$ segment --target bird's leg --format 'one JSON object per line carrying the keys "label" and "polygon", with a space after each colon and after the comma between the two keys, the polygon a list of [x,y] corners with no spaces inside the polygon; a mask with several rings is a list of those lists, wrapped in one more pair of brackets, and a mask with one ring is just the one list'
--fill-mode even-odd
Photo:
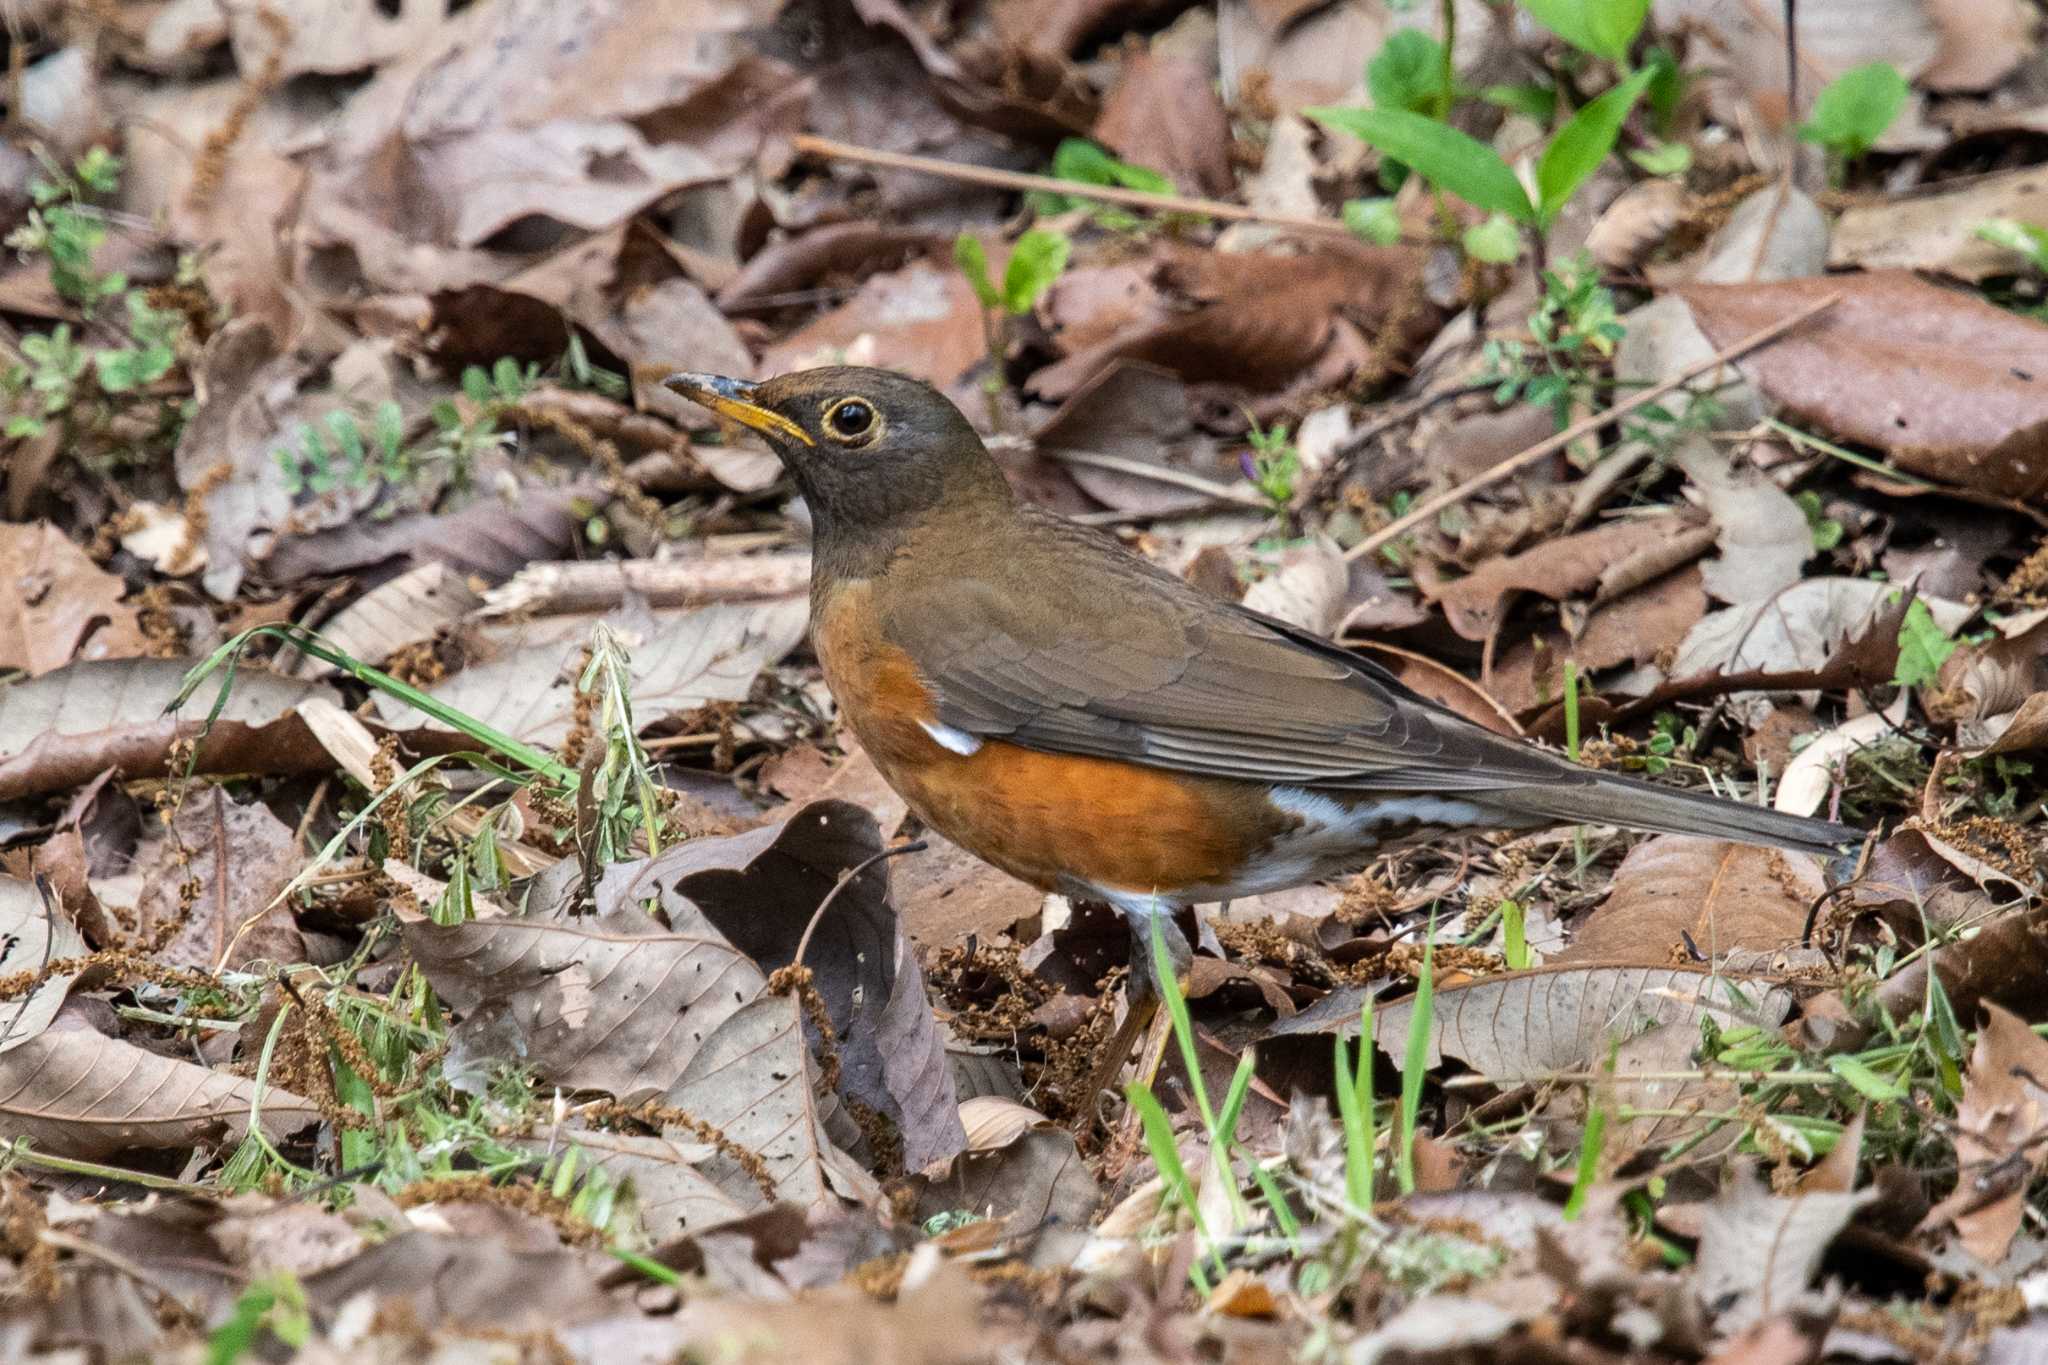
{"label": "bird's leg", "polygon": [[1163,997],[1158,981],[1153,945],[1154,925],[1165,947],[1170,968],[1177,978],[1183,977],[1192,961],[1192,952],[1165,905],[1147,898],[1140,914],[1130,904],[1115,905],[1125,916],[1132,935],[1130,973],[1126,985],[1127,1010],[1124,1021],[1104,1047],[1086,1086],[1083,1113],[1092,1122],[1101,1094],[1116,1090],[1116,1081],[1142,1034],[1151,1026],[1140,1059],[1139,1083],[1149,1086],[1155,1081],[1170,1032],[1170,1017],[1159,1008]]}

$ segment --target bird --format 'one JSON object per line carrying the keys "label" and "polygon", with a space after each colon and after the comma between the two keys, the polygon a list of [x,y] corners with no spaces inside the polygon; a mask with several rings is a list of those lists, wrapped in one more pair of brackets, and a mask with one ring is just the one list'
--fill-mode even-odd
{"label": "bird", "polygon": [[[756,382],[695,372],[669,376],[666,387],[764,438],[807,503],[813,527],[810,641],[841,716],[884,778],[925,826],[1034,888],[1113,906],[1132,925],[1134,985],[1157,926],[1182,910],[1354,873],[1387,849],[1474,831],[1584,824],[1698,835],[1828,857],[1861,840],[1854,828],[1581,767],[1550,749],[1493,732],[1414,692],[1382,667],[1316,634],[1210,594],[1099,533],[1021,499],[960,409],[929,385],[888,370],[845,366],[803,370]],[[1177,929],[1162,937],[1178,970],[1190,952]]]}

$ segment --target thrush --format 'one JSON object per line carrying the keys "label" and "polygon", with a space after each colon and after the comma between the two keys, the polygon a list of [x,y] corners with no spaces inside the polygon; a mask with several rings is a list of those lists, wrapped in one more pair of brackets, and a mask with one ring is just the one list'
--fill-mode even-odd
{"label": "thrush", "polygon": [[1590,823],[1834,854],[1861,836],[1844,826],[1579,767],[1556,753],[1492,732],[1415,693],[1382,668],[1313,633],[1212,596],[1095,532],[1018,499],[967,418],[930,386],[878,369],[834,366],[753,383],[704,374],[676,374],[668,387],[764,437],[807,500],[814,527],[810,638],[839,711],[886,781],[928,827],[1031,886],[1110,904],[1142,931],[1160,915],[1353,872],[1386,848],[1465,832]]}

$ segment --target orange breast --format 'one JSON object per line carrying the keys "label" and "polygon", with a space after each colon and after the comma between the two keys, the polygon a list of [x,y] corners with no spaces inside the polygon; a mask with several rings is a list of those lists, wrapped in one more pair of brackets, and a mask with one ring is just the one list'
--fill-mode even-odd
{"label": "orange breast", "polygon": [[1252,784],[1187,776],[1114,760],[1040,752],[990,739],[971,754],[957,754],[938,743],[923,726],[938,719],[934,700],[911,658],[875,630],[870,584],[847,582],[827,591],[814,612],[813,643],[842,714],[885,778],[922,820],[949,839],[1022,880],[1051,891],[1074,883],[1144,893],[1229,884],[1287,822]]}

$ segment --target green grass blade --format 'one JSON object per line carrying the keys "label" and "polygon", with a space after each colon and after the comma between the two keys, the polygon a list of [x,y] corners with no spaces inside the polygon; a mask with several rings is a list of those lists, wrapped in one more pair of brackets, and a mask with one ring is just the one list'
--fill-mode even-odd
{"label": "green grass blade", "polygon": [[1163,916],[1154,916],[1150,919],[1152,955],[1157,985],[1168,1013],[1200,1115],[1208,1132],[1213,1135],[1217,1132],[1216,1118],[1208,1097],[1195,1046],[1190,1014],[1164,940]]}
{"label": "green grass blade", "polygon": [[1414,998],[1402,1072],[1397,1138],[1398,1145],[1397,1180],[1404,1196],[1414,1191],[1414,1137],[1418,1121],[1420,1100],[1434,1026],[1433,949],[1435,919],[1432,913],[1429,938],[1425,943],[1425,953]]}

